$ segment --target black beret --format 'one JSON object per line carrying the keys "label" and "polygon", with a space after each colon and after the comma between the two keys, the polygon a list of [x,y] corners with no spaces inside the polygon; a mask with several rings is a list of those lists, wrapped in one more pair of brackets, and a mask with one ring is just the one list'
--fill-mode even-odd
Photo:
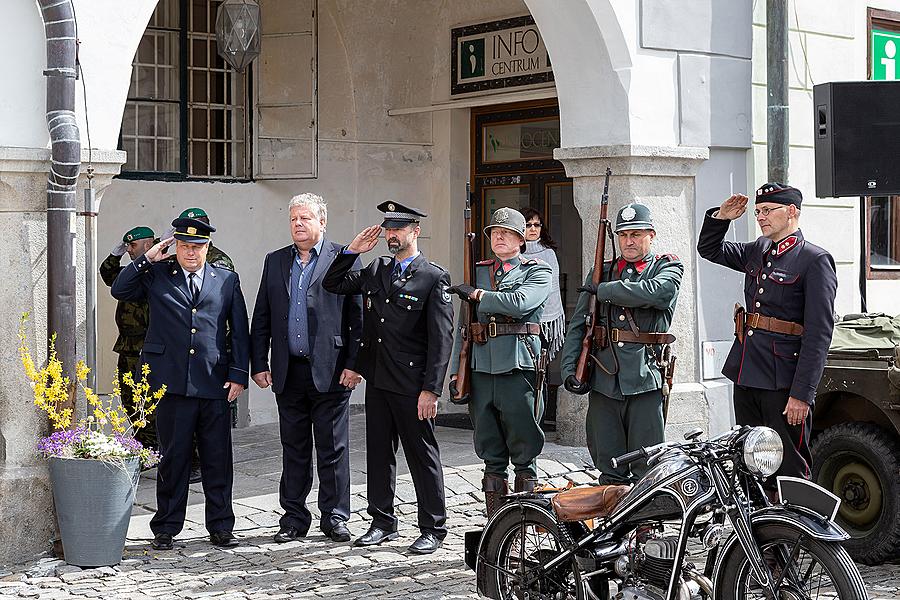
{"label": "black beret", "polygon": [[800,191],[795,188],[776,182],[770,182],[762,185],[756,192],[756,198],[755,203],[765,202],[786,205],[793,205],[800,209],[802,201],[802,195]]}

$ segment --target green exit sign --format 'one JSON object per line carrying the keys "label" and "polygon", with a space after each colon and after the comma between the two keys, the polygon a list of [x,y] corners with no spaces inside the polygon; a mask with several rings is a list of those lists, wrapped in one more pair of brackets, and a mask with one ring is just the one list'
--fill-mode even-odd
{"label": "green exit sign", "polygon": [[871,79],[876,80],[897,80],[900,73],[900,41],[900,33],[889,31],[873,29],[871,33],[872,63]]}

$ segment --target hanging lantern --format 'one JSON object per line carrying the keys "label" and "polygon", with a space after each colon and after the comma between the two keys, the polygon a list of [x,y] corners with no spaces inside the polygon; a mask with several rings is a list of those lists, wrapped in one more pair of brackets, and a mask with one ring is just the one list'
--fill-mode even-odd
{"label": "hanging lantern", "polygon": [[255,0],[225,0],[218,8],[215,28],[217,41],[218,53],[226,62],[239,72],[244,72],[246,68],[260,53],[260,8]]}

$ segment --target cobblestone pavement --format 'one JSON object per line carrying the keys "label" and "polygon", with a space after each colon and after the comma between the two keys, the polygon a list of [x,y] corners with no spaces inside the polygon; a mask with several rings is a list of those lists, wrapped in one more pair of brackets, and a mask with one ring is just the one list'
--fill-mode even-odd
{"label": "cobblestone pavement", "polygon": [[[438,427],[446,483],[449,534],[442,549],[430,556],[410,556],[405,549],[416,537],[414,491],[403,457],[398,457],[397,510],[400,521],[400,539],[372,549],[352,548],[349,543],[335,545],[314,527],[306,538],[287,544],[272,543],[280,512],[277,492],[280,473],[280,448],[277,427],[266,425],[235,431],[235,531],[242,545],[225,551],[209,545],[203,525],[202,495],[199,485],[192,486],[185,529],[176,539],[175,551],[157,552],[149,548],[150,531],[148,526],[154,504],[154,471],[149,471],[142,477],[123,561],[119,566],[83,570],[49,557],[39,557],[24,566],[0,567],[0,600],[19,598],[102,598],[106,599],[189,598],[255,599],[260,598],[477,598],[473,574],[463,563],[463,533],[483,524],[480,465],[472,450],[470,430]],[[586,450],[547,444],[539,464],[541,479],[560,485],[590,482],[594,476]],[[354,442],[351,457],[351,518],[349,525],[354,536],[363,534],[368,525],[365,504],[364,416],[354,416],[350,425]],[[860,567],[872,599],[900,599],[900,562],[876,567]],[[316,489],[312,490],[310,509],[315,513]]]}

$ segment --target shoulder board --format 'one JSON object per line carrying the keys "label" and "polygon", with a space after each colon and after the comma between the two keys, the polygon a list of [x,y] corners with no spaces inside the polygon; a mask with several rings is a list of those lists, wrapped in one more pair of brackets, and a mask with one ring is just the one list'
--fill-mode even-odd
{"label": "shoulder board", "polygon": [[668,253],[669,254],[656,255],[656,260],[665,259],[669,260],[670,261],[675,261],[679,260],[678,256],[674,254]]}
{"label": "shoulder board", "polygon": [[435,262],[429,261],[429,265],[430,264],[435,267],[444,272],[447,272],[447,270],[443,267]]}
{"label": "shoulder board", "polygon": [[475,264],[478,266],[484,266],[491,265],[495,262],[494,261],[493,259],[489,259],[481,261],[480,261]]}
{"label": "shoulder board", "polygon": [[527,266],[534,265],[538,265],[549,266],[548,263],[540,259],[535,258],[531,259],[523,259],[521,260],[521,264]]}

